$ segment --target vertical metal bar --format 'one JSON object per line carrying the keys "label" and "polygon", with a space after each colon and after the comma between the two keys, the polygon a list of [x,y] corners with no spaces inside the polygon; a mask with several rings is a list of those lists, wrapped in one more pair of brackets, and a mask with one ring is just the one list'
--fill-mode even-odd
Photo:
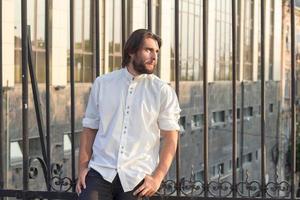
{"label": "vertical metal bar", "polygon": [[31,79],[31,81],[33,96],[35,108],[36,117],[37,121],[39,134],[40,139],[41,149],[44,162],[48,160],[46,152],[45,142],[44,131],[44,127],[42,113],[41,107],[40,98],[36,77],[34,73],[34,64],[32,58],[33,60],[33,54],[31,42],[30,26],[28,26],[27,34],[28,56],[28,61],[29,71]]}
{"label": "vertical metal bar", "polygon": [[204,122],[203,127],[204,125],[203,134],[203,147],[204,171],[204,197],[208,197],[208,97],[207,86],[208,88],[207,71],[208,67],[207,60],[207,33],[208,35],[207,29],[208,9],[208,2],[207,0],[203,0],[203,50],[202,48],[203,56],[203,100],[204,118]]}
{"label": "vertical metal bar", "polygon": [[295,44],[295,1],[291,0],[291,51],[291,144],[291,152],[292,156],[291,163],[291,199],[295,199],[295,192],[296,186],[295,182],[296,170],[296,122],[295,124],[296,117],[295,102],[295,98],[296,92],[295,94],[296,74],[295,69],[296,65]]}
{"label": "vertical metal bar", "polygon": [[[240,171],[240,181],[243,182],[244,180],[244,171],[243,164],[244,146],[244,108],[244,97],[245,85],[243,81],[241,83],[241,104],[240,115],[241,119],[240,124],[240,140],[239,144],[240,144],[239,148],[240,152],[239,157],[240,157],[239,161]],[[241,187],[242,193],[244,188],[242,187],[242,189]]]}
{"label": "vertical metal bar", "polygon": [[265,161],[266,157],[265,146],[265,11],[265,0],[261,0],[261,185],[262,197],[265,198],[266,196],[266,188],[265,177],[266,165]]}
{"label": "vertical metal bar", "polygon": [[122,50],[124,49],[126,38],[126,4],[125,0],[122,0],[121,4],[122,8],[121,15],[122,13]]}
{"label": "vertical metal bar", "polygon": [[48,158],[46,162],[47,164],[47,179],[48,183],[47,188],[49,192],[51,190],[50,181],[51,176],[50,178],[51,154],[51,136],[50,123],[51,125],[50,119],[51,121],[50,114],[50,70],[49,43],[49,7],[49,0],[46,0],[45,3],[45,62],[46,90],[46,132],[47,150],[47,154]]}
{"label": "vertical metal bar", "polygon": [[237,123],[237,119],[236,98],[236,49],[236,0],[232,0],[232,112],[233,116],[232,129],[232,181],[233,189],[232,193],[234,198],[237,196],[236,185],[237,180],[236,176],[237,154],[237,127],[236,129]]}
{"label": "vertical metal bar", "polygon": [[[28,128],[28,76],[27,72],[28,54],[27,31],[27,0],[22,0],[21,3],[22,28],[22,138],[23,160],[23,190],[25,193],[28,189],[29,175],[29,159],[28,161],[29,153],[29,149]],[[26,199],[26,195],[24,195],[22,199]]]}
{"label": "vertical metal bar", "polygon": [[[179,74],[180,70],[179,72],[179,0],[175,0],[175,89],[178,99],[179,97],[179,78],[180,80]],[[177,196],[180,196],[180,170],[181,166],[180,161],[180,137],[178,137],[178,142],[176,154],[176,184]]]}
{"label": "vertical metal bar", "polygon": [[100,45],[99,41],[100,43],[100,37],[99,39],[100,35],[99,30],[100,29],[99,25],[100,15],[99,10],[100,12],[99,5],[99,0],[95,0],[95,30],[96,28],[95,32],[96,36],[95,37],[96,46],[96,50],[95,54],[96,52],[95,58],[96,56],[96,76],[97,78],[100,74]]}
{"label": "vertical metal bar", "polygon": [[[10,135],[9,131],[10,121],[9,115],[10,105],[9,107],[10,99],[10,94],[8,89],[7,88],[6,93],[4,99],[5,97],[5,114],[3,113],[5,117],[6,121],[4,126],[3,124],[3,130],[5,126],[6,128],[4,135],[3,142],[6,142],[6,145],[3,145],[3,151],[6,152],[5,158],[4,159],[6,163],[4,166],[4,172],[7,172],[10,166],[9,160],[10,156]],[[6,174],[4,173],[4,188],[8,180],[8,174]],[[7,79],[6,82],[7,87],[9,86],[9,82]]]}
{"label": "vertical metal bar", "polygon": [[[5,163],[3,163],[3,160],[7,160],[3,158],[3,155],[5,155],[3,149],[4,140],[3,115],[3,77],[3,72],[2,67],[3,69],[2,54],[2,48],[3,50],[2,41],[2,1],[0,1],[0,157],[1,155],[0,162],[0,189],[3,189],[4,187],[4,170],[3,168]],[[0,199],[2,199],[1,197]]]}
{"label": "vertical metal bar", "polygon": [[148,30],[152,31],[152,0],[148,0]]}
{"label": "vertical metal bar", "polygon": [[73,184],[72,191],[75,192],[75,89],[74,70],[74,1],[70,0],[70,89],[71,107],[70,105],[71,113],[71,148],[72,168],[72,178]]}

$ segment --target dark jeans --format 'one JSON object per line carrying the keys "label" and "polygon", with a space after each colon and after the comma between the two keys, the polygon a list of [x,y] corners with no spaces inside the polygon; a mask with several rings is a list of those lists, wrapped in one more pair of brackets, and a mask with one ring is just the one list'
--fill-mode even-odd
{"label": "dark jeans", "polygon": [[94,169],[90,169],[87,175],[86,180],[86,189],[82,189],[82,191],[79,196],[79,200],[141,200],[141,198],[137,198],[139,197],[133,195],[134,190],[128,192],[124,192],[120,182],[119,176],[117,175],[111,184],[110,182],[109,182],[104,179],[101,174],[100,174],[96,171]]}

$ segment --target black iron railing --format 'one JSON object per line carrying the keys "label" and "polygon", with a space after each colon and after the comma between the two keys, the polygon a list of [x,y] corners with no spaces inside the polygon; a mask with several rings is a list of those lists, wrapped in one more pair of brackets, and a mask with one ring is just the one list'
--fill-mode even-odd
{"label": "black iron railing", "polygon": [[[265,126],[265,65],[263,61],[265,57],[265,1],[261,0],[261,56],[262,60],[261,65],[261,170],[261,180],[252,180],[250,175],[246,171],[244,181],[237,182],[237,113],[236,96],[237,80],[236,73],[237,69],[236,65],[236,1],[232,0],[232,47],[233,51],[232,60],[232,112],[233,116],[232,129],[232,182],[223,181],[220,169],[218,179],[214,181],[209,181],[208,170],[208,85],[207,71],[208,67],[207,56],[207,45],[208,32],[207,28],[208,14],[208,0],[203,0],[203,98],[204,117],[203,132],[203,140],[204,176],[202,181],[196,179],[193,169],[189,180],[181,179],[180,154],[180,144],[176,154],[176,180],[165,180],[156,196],[150,199],[214,199],[218,198],[241,199],[269,198],[280,199],[296,199],[296,190],[295,179],[296,159],[296,133],[295,122],[296,118],[295,101],[295,83],[296,79],[295,72],[296,61],[295,54],[295,5],[294,0],[290,0],[291,16],[291,62],[291,139],[292,143],[291,154],[291,181],[279,180],[276,170],[274,174],[275,180],[267,183],[264,175],[266,171]],[[23,160],[23,190],[4,189],[4,180],[3,159],[0,159],[0,197],[13,197],[25,199],[39,198],[44,199],[76,199],[75,186],[76,181],[75,162],[75,93],[74,70],[74,1],[70,0],[70,80],[71,92],[70,96],[71,102],[71,145],[72,173],[71,178],[64,176],[63,165],[51,162],[50,100],[49,43],[49,0],[45,4],[45,18],[46,72],[46,126],[44,126],[39,100],[39,93],[33,68],[30,34],[27,24],[27,0],[22,0],[22,6],[21,10],[22,16],[22,138]],[[38,122],[40,141],[42,149],[42,157],[30,157],[28,143],[28,87],[27,64],[29,68],[34,97],[36,116]],[[0,95],[0,155],[3,155],[3,113],[2,56],[3,49],[2,40],[2,1],[0,1]],[[179,0],[175,0],[175,90],[179,97],[179,81],[180,77],[179,60]],[[94,37],[96,42],[94,67],[97,77],[100,73],[99,20],[99,0],[94,0],[95,10]],[[48,191],[30,191],[29,184],[29,179],[35,179],[39,173],[37,168],[32,165],[37,163],[41,166]],[[126,33],[126,1],[122,0],[122,46],[124,44]],[[152,1],[148,0],[148,28],[152,30]]]}

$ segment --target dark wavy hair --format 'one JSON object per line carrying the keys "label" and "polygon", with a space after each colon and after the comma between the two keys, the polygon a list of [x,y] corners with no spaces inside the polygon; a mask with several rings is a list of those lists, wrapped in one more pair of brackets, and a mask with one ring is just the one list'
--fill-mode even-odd
{"label": "dark wavy hair", "polygon": [[146,29],[139,29],[131,33],[131,34],[126,42],[123,50],[122,67],[124,68],[130,61],[130,54],[133,54],[137,52],[143,44],[143,43],[146,38],[151,38],[157,41],[159,48],[161,47],[161,38],[157,35]]}

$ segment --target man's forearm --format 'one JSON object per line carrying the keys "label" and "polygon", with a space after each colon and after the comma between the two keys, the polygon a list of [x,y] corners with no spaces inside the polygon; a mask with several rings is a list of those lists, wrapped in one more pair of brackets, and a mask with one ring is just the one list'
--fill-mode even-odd
{"label": "man's forearm", "polygon": [[174,156],[176,152],[177,145],[178,135],[177,131],[161,131],[162,136],[163,138],[163,142],[162,147],[160,153],[160,160],[158,165],[156,169],[153,174],[153,177],[158,179],[158,180],[162,181],[169,169],[172,162]]}
{"label": "man's forearm", "polygon": [[88,167],[88,164],[91,158],[92,154],[92,148],[97,131],[96,129],[84,128],[83,127],[83,132],[81,133],[80,140],[79,156],[78,169],[79,172],[83,169]]}

